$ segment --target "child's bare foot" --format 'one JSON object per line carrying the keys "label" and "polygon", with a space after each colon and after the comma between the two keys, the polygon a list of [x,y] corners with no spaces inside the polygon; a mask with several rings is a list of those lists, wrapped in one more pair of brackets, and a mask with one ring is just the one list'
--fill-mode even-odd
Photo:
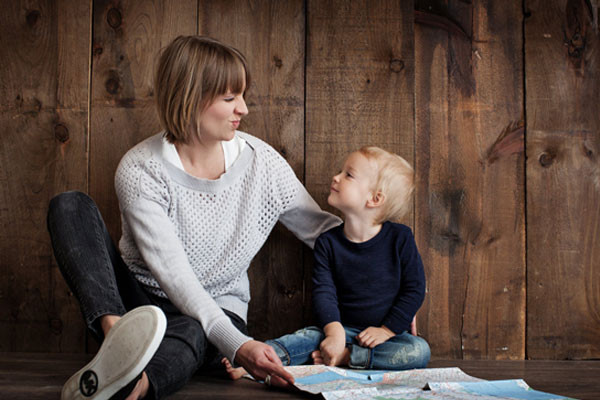
{"label": "child's bare foot", "polygon": [[311,356],[315,365],[323,365],[324,363],[324,361],[319,350],[316,350],[311,353]]}
{"label": "child's bare foot", "polygon": [[243,367],[234,368],[231,364],[228,359],[224,357],[221,361],[221,362],[225,367],[226,371],[229,375],[232,380],[237,380],[241,378],[248,373],[247,372]]}

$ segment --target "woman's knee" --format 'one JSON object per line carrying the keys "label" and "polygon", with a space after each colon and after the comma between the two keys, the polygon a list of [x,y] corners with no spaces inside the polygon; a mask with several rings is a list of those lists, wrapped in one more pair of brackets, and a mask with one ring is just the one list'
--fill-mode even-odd
{"label": "woman's knee", "polygon": [[206,355],[206,351],[209,343],[206,334],[199,321],[185,315],[179,315],[172,318],[169,318],[164,340],[165,352],[172,352],[174,356],[179,357],[192,358],[197,366],[202,364]]}
{"label": "woman's knee", "polygon": [[50,200],[48,211],[48,218],[49,222],[53,218],[59,218],[70,215],[79,209],[81,204],[89,206],[91,205],[95,207],[95,204],[91,198],[85,193],[77,191],[69,191],[58,194]]}

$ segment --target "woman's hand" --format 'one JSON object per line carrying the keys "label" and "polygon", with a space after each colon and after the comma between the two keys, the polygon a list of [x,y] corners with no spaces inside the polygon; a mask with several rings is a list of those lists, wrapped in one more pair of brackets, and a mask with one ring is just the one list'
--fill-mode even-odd
{"label": "woman's hand", "polygon": [[356,336],[360,346],[364,347],[373,348],[378,345],[386,341],[396,335],[390,330],[384,326],[380,327],[370,327],[364,330]]}
{"label": "woman's hand", "polygon": [[288,387],[294,383],[294,379],[292,375],[285,371],[279,358],[272,347],[262,342],[252,340],[243,344],[238,350],[235,357],[235,361],[242,366],[255,378],[259,380],[265,380],[268,374],[271,376],[269,384],[280,387]]}

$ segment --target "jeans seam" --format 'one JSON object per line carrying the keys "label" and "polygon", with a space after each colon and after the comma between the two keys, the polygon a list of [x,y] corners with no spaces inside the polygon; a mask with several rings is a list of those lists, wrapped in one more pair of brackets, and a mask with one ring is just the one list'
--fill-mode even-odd
{"label": "jeans seam", "polygon": [[287,365],[289,366],[291,363],[291,358],[290,354],[284,346],[277,341],[276,340],[272,340],[273,344],[275,344],[282,350],[285,355],[287,359]]}

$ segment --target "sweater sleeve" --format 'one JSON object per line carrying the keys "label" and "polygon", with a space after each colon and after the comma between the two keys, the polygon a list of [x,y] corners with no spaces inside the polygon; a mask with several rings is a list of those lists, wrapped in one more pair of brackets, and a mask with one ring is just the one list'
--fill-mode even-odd
{"label": "sweater sleeve", "polygon": [[318,324],[322,328],[329,323],[334,321],[341,322],[341,316],[338,304],[337,291],[330,262],[331,249],[327,247],[321,237],[316,240],[314,251],[313,284],[313,289],[312,293],[314,314]]}
{"label": "sweater sleeve", "polygon": [[341,224],[342,220],[338,217],[328,212],[322,210],[303,185],[296,176],[290,165],[278,154],[276,155],[279,161],[278,172],[278,182],[281,198],[286,199],[292,199],[289,203],[285,202],[286,206],[283,212],[279,217],[279,221],[297,237],[312,249],[318,236],[322,233],[336,226]]}
{"label": "sweater sleeve", "polygon": [[314,247],[316,238],[322,233],[342,223],[340,218],[322,210],[300,182],[298,180],[298,190],[293,205],[285,212],[280,216],[279,221],[297,237],[312,249]]}
{"label": "sweater sleeve", "polygon": [[[201,284],[194,273],[172,223],[168,217],[164,202],[164,193],[146,193],[139,189],[140,185],[124,186],[125,183],[133,183],[118,172],[115,183],[117,188],[117,193],[123,194],[119,197],[123,219],[130,229],[143,260],[170,300],[182,313],[198,320],[204,329],[209,341],[217,347],[224,355],[233,361],[240,346],[251,339],[238,330]],[[137,195],[133,196],[130,194],[137,191]],[[124,196],[128,191],[130,196]]]}
{"label": "sweater sleeve", "polygon": [[412,320],[418,310],[424,301],[426,284],[425,276],[422,261],[412,234],[409,230],[405,238],[404,244],[399,248],[401,264],[401,287],[392,307],[384,319],[382,324],[390,329],[397,334],[409,329]]}

